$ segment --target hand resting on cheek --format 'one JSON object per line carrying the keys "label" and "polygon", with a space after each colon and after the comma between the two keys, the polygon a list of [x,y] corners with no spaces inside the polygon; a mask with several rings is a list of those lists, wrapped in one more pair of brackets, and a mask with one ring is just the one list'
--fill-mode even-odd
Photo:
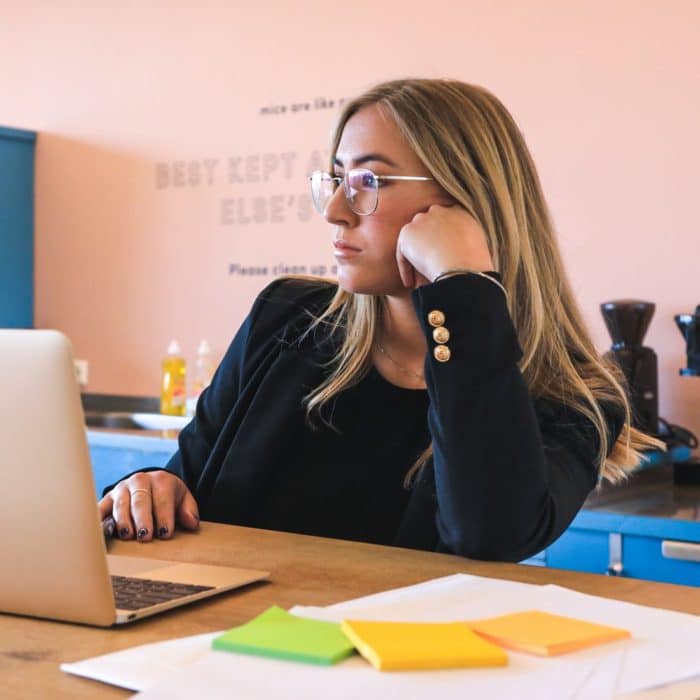
{"label": "hand resting on cheek", "polygon": [[494,270],[494,266],[488,246],[486,235],[481,225],[461,206],[432,205],[427,211],[415,214],[411,221],[402,227],[397,240],[396,257],[402,282],[406,288],[413,289],[433,281],[439,275],[450,269],[462,268],[482,272]]}

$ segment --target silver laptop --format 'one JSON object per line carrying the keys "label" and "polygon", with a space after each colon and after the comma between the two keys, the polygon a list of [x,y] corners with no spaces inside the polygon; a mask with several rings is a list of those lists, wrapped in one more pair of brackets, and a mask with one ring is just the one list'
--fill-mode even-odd
{"label": "silver laptop", "polygon": [[269,572],[108,555],[98,512],[80,397],[74,371],[72,349],[66,337],[55,331],[31,330],[0,330],[0,473],[3,492],[0,507],[0,611],[102,626],[125,623],[266,578]]}

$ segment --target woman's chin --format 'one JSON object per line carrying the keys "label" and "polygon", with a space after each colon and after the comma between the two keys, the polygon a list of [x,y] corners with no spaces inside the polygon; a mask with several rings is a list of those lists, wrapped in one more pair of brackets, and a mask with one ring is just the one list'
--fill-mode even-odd
{"label": "woman's chin", "polygon": [[396,279],[387,279],[386,277],[382,279],[370,278],[368,276],[355,274],[344,274],[343,268],[339,268],[337,276],[339,287],[348,293],[381,296],[393,296],[408,292],[402,285],[400,279],[397,274]]}

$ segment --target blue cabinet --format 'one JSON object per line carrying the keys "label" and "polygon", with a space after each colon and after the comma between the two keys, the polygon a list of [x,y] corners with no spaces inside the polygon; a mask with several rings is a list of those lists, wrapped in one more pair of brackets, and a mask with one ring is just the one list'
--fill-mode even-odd
{"label": "blue cabinet", "polygon": [[627,517],[621,528],[621,545],[622,575],[631,577],[696,586],[700,586],[700,521],[682,521],[656,517]]}
{"label": "blue cabinet", "polygon": [[551,567],[585,572],[605,574],[608,570],[609,564],[609,536],[607,532],[593,531],[588,531],[576,528],[570,528],[552,545],[545,551],[544,556],[545,565]]}
{"label": "blue cabinet", "polygon": [[34,132],[0,127],[0,251],[0,327],[19,328],[29,328],[33,327],[34,311],[34,152],[36,137]]}
{"label": "blue cabinet", "polygon": [[635,578],[655,580],[696,586],[700,586],[700,540],[693,541],[629,535],[623,538],[623,575]]}
{"label": "blue cabinet", "polygon": [[139,435],[135,434],[88,431],[87,435],[94,476],[96,494],[100,497],[104,488],[117,481],[126,474],[146,467],[164,467],[177,449],[177,440]]}
{"label": "blue cabinet", "polygon": [[545,563],[550,567],[696,586],[700,586],[700,522],[696,521],[586,510],[584,509],[560,538],[545,551]]}

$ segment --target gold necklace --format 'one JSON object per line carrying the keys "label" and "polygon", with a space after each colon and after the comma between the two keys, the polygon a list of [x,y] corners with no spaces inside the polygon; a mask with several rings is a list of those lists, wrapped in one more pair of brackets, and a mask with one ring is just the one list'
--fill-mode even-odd
{"label": "gold necklace", "polygon": [[405,367],[396,361],[388,352],[381,343],[378,343],[378,348],[381,353],[404,374],[412,377],[424,383],[424,374],[415,372],[412,370]]}

